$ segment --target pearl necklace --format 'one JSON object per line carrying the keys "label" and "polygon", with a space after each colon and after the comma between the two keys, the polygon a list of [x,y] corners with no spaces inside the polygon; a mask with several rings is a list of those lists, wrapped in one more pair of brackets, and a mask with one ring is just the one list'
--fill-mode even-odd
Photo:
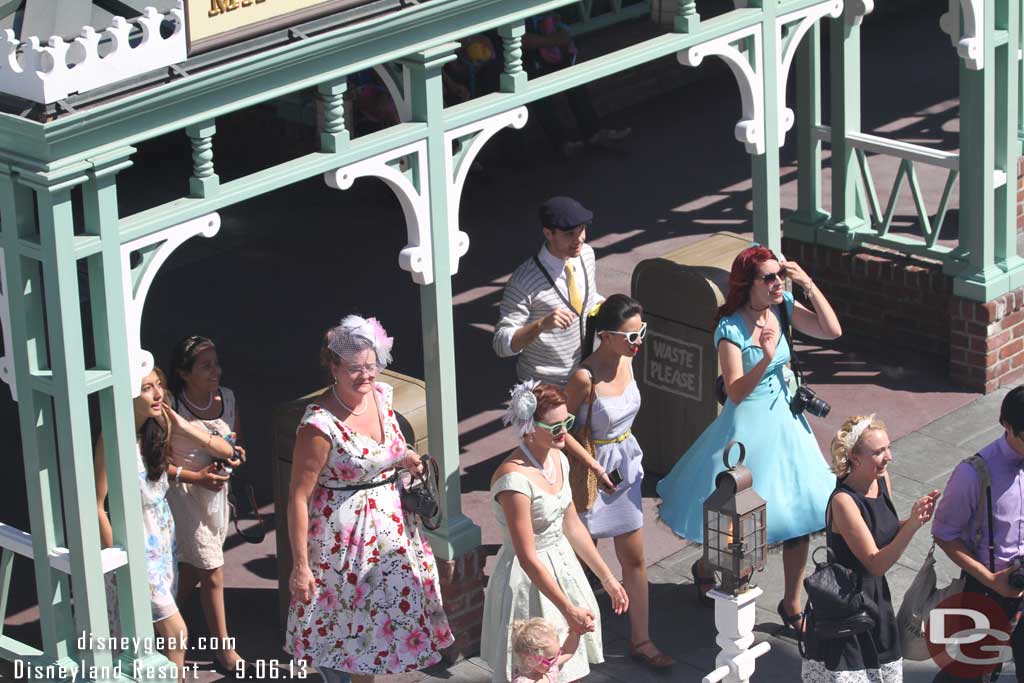
{"label": "pearl necklace", "polygon": [[[332,385],[332,392],[337,402],[354,416],[359,416],[363,414],[366,410],[365,406],[361,411],[357,411],[341,400],[336,390],[336,385]],[[365,395],[361,402],[361,403],[365,402]]]}
{"label": "pearl necklace", "polygon": [[214,398],[215,392],[211,392],[209,395],[209,400],[205,406],[198,406],[187,398],[187,393],[184,389],[182,392],[182,399],[194,410],[200,412],[208,410],[212,405]]}
{"label": "pearl necklace", "polygon": [[521,449],[529,461],[535,468],[539,470],[543,478],[551,485],[555,485],[555,473],[553,470],[550,475],[546,467],[542,467],[534,457],[525,443],[521,443]]}

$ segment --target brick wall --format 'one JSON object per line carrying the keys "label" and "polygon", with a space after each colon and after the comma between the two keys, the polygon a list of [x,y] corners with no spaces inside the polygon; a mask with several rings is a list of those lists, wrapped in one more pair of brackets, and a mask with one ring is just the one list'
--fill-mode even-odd
{"label": "brick wall", "polygon": [[986,303],[976,302],[953,295],[952,278],[943,274],[941,264],[922,260],[879,249],[859,249],[850,253],[784,238],[783,250],[789,258],[801,263],[826,295],[839,316],[846,340],[870,344],[872,348],[901,349],[948,369],[948,376],[957,385],[969,390],[988,393],[1002,386],[1018,383],[1024,375],[1024,287]]}
{"label": "brick wall", "polygon": [[485,560],[484,549],[480,547],[454,560],[437,560],[445,612],[456,640],[452,647],[444,652],[447,661],[453,662],[460,656],[470,657],[478,653],[483,622],[484,591],[485,579],[483,569]]}
{"label": "brick wall", "polygon": [[1018,383],[1024,375],[1024,290],[1018,289],[985,304],[957,297],[951,299],[950,376],[954,381],[965,387],[988,393],[1002,386]]}
{"label": "brick wall", "polygon": [[877,346],[882,339],[887,348],[895,347],[921,354],[942,365],[947,362],[949,351],[951,281],[942,272],[940,264],[908,259],[900,254],[878,250],[841,251],[784,238],[783,251],[787,257],[802,264],[833,305],[843,327],[845,338]]}

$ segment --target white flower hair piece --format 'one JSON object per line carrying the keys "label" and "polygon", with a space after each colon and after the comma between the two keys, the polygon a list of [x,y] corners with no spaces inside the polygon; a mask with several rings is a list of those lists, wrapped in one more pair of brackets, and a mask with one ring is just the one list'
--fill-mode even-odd
{"label": "white flower hair piece", "polygon": [[533,392],[534,388],[540,384],[538,380],[528,380],[517,385],[510,390],[511,399],[508,407],[503,417],[503,424],[514,426],[521,437],[534,431],[534,414],[537,408],[537,399]]}
{"label": "white flower hair piece", "polygon": [[875,420],[876,414],[872,414],[863,418],[854,424],[850,430],[847,442],[847,448],[848,452],[852,452],[857,443],[863,434]]}
{"label": "white flower hair piece", "polygon": [[392,362],[391,350],[393,346],[393,338],[388,336],[385,330],[378,320],[373,317],[366,319],[356,315],[348,315],[340,321],[339,325],[332,330],[331,337],[328,348],[340,358],[349,358],[360,351],[370,348],[374,350],[377,360],[377,365],[382,368],[387,367]]}

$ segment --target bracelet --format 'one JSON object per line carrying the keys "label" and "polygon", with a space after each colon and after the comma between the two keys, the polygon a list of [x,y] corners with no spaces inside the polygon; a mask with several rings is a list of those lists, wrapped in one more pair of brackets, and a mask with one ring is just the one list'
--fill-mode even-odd
{"label": "bracelet", "polygon": [[215,435],[211,432],[209,433],[208,434],[208,440],[204,447],[204,448],[208,448],[211,446],[213,437]]}
{"label": "bracelet", "polygon": [[810,298],[816,293],[817,289],[812,281],[808,286],[804,287],[805,294]]}
{"label": "bracelet", "polygon": [[601,579],[601,584],[602,586],[606,584],[609,580],[613,580],[615,578],[613,574],[609,574],[609,575],[602,580]]}
{"label": "bracelet", "polygon": [[180,477],[183,467],[179,466],[178,465],[176,473],[174,477],[175,482],[178,483],[180,482]]}

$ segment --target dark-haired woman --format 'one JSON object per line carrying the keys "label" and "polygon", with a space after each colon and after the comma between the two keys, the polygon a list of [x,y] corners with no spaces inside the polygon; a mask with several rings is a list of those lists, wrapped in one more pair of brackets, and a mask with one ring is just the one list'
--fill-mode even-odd
{"label": "dark-haired woman", "polygon": [[[623,584],[629,597],[631,630],[630,653],[633,658],[654,669],[668,668],[675,662],[672,658],[660,652],[651,640],[648,628],[648,584],[642,537],[643,519],[641,485],[643,478],[642,449],[630,430],[642,400],[633,374],[632,361],[641,348],[647,329],[639,302],[623,294],[616,294],[607,298],[589,317],[583,351],[584,360],[571,377],[566,389],[569,412],[577,415],[576,425],[578,430],[589,420],[598,463],[607,473],[617,473],[619,482],[613,491],[600,491],[592,509],[580,513],[579,517],[594,539],[612,538],[622,570]],[[594,349],[597,338],[601,344]]]}
{"label": "dark-haired woman", "polygon": [[[175,603],[175,588],[176,578],[174,521],[167,501],[169,444],[172,432],[178,432],[197,442],[226,453],[230,451],[231,445],[222,439],[215,438],[184,420],[165,404],[164,375],[157,368],[143,379],[141,390],[133,405],[137,438],[137,468],[142,498],[142,515],[145,537],[147,577],[150,588],[151,609],[155,632],[165,646],[163,654],[183,672],[186,645],[187,629]],[[94,466],[101,545],[110,548],[114,543],[112,526],[105,509],[108,487],[102,435],[97,443]]]}
{"label": "dark-haired woman", "polygon": [[[233,648],[224,646],[232,642],[227,629],[224,597],[223,548],[229,526],[229,508],[227,498],[227,472],[214,458],[226,458],[222,450],[209,449],[204,442],[197,442],[180,430],[172,436],[170,460],[172,481],[167,496],[175,520],[179,570],[177,601],[184,606],[198,583],[202,607],[212,639],[222,647],[212,652],[221,668],[229,672],[238,671],[240,658]],[[172,408],[182,419],[211,436],[228,437],[241,431],[235,393],[220,384],[222,373],[216,347],[210,338],[194,335],[178,342],[173,350],[169,379]],[[238,467],[244,460],[244,450],[239,447],[237,456],[229,450],[227,458],[231,467]],[[216,439],[217,448],[223,439]]]}
{"label": "dark-haired woman", "polygon": [[[800,624],[801,586],[808,548],[808,534],[823,528],[826,503],[836,484],[805,417],[790,410],[790,392],[783,371],[792,354],[781,327],[782,306],[795,329],[808,336],[831,340],[841,335],[841,327],[828,301],[799,265],[790,261],[781,263],[772,251],[757,245],[740,252],[731,268],[727,300],[719,310],[719,319],[714,338],[728,398],[720,414],[656,488],[661,498],[660,517],[678,536],[703,544],[703,502],[713,490],[716,475],[723,470],[722,450],[733,439],[747,445],[745,465],[752,471],[756,489],[767,502],[767,543],[783,543],[784,597],[776,609],[788,630]],[[703,595],[714,583],[709,571],[699,560],[692,569],[705,603],[711,601]],[[786,276],[804,290],[814,310],[797,303],[783,287]]]}

